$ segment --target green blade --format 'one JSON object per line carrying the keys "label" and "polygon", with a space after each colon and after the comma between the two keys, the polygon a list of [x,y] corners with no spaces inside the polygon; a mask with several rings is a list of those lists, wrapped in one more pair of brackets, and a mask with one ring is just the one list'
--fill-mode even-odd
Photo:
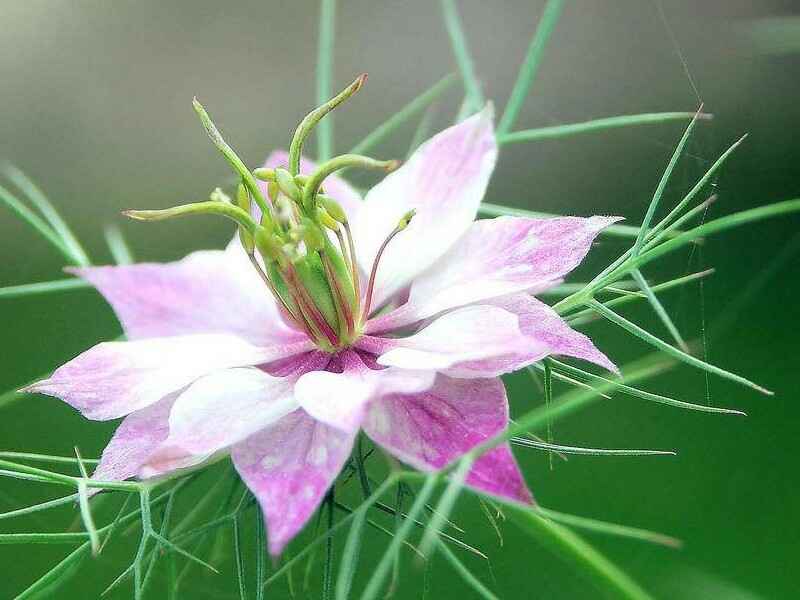
{"label": "green blade", "polygon": [[559,19],[563,5],[563,0],[548,0],[531,41],[525,59],[521,66],[513,88],[497,129],[497,134],[501,137],[511,130],[539,69],[547,43]]}
{"label": "green blade", "polygon": [[[499,145],[561,138],[604,130],[685,120],[695,118],[696,112],[660,112],[618,116],[595,119],[587,121],[518,131],[497,136]],[[701,119],[709,119],[713,116],[705,113],[697,116]]]}

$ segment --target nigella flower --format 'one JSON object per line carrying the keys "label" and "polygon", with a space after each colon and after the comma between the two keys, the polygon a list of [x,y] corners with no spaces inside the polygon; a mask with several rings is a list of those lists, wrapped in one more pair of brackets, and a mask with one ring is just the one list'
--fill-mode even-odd
{"label": "nigella flower", "polygon": [[[333,171],[350,166],[395,166],[348,154],[318,166],[299,158],[303,138],[334,100],[301,123],[289,154],[274,152],[257,174],[268,182],[258,184],[245,172],[236,207],[218,192],[211,201],[164,211],[132,212],[131,217],[153,219],[193,212],[219,212],[237,220],[241,231],[225,251],[198,251],[175,263],[83,268],[72,271],[92,283],[114,308],[129,341],[100,343],[26,389],[59,397],[92,420],[123,419],[92,476],[102,480],[156,477],[227,454],[263,509],[271,554],[278,554],[313,514],[349,457],[360,429],[380,448],[412,467],[428,471],[442,468],[508,425],[508,404],[501,376],[555,353],[587,360],[614,371],[614,365],[586,336],[571,329],[553,310],[530,295],[556,284],[584,258],[598,232],[616,219],[606,217],[535,219],[507,217],[474,221],[497,157],[491,107],[438,134],[362,198]],[[465,483],[486,493],[527,504],[533,500],[507,444],[483,454],[474,464]],[[198,104],[212,138],[234,164],[236,159]]]}

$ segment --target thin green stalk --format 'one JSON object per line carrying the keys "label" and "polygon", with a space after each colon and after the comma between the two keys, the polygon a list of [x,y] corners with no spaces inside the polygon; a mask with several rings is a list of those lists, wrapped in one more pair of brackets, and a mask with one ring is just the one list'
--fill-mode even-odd
{"label": "thin green stalk", "polygon": [[[316,71],[316,105],[323,105],[332,95],[333,63],[335,35],[336,0],[321,0],[320,5],[319,32],[319,40]],[[318,147],[317,158],[320,163],[329,160],[333,154],[333,114],[319,122],[317,129],[317,141]]]}
{"label": "thin green stalk", "polygon": [[[652,291],[657,293],[685,285],[694,281],[708,276],[714,273],[714,268],[690,274],[651,286]],[[574,327],[584,324],[599,317],[590,309],[587,309],[571,314],[564,319]],[[645,296],[636,294],[621,296],[603,301],[604,306],[611,307],[627,304],[641,299]],[[570,293],[576,292],[587,285],[582,283],[579,288],[570,289]],[[600,291],[608,291],[608,286]]]}
{"label": "thin green stalk", "polygon": [[424,509],[425,504],[433,493],[439,478],[437,474],[426,476],[425,482],[410,509],[406,520],[402,525],[374,570],[361,597],[362,600],[373,600],[380,595],[384,580],[391,570],[395,555],[399,551],[402,544],[410,534],[411,530],[414,526],[414,521]]}
{"label": "thin green stalk", "polygon": [[629,273],[632,269],[641,267],[650,262],[701,238],[743,225],[754,223],[769,218],[800,212],[800,198],[797,198],[750,209],[715,219],[681,234],[641,253],[635,257],[629,257],[616,262],[613,269],[607,269],[581,290],[556,303],[553,307],[559,314],[563,314],[573,308],[584,305],[599,290]]}
{"label": "thin green stalk", "polygon": [[[334,541],[333,536],[328,536],[326,543],[325,561],[323,572],[323,600],[331,600],[333,597],[333,591],[334,579],[333,575],[334,563]],[[329,491],[326,498],[324,507],[327,515],[327,531],[332,530],[335,524],[335,510],[334,488],[332,487]]]}
{"label": "thin green stalk", "polygon": [[20,189],[39,210],[50,225],[53,231],[58,235],[77,263],[82,266],[89,266],[91,262],[79,241],[53,205],[39,187],[22,171],[11,165],[6,165],[3,170],[16,187]]}
{"label": "thin green stalk", "polygon": [[0,288],[0,298],[14,298],[35,295],[45,294],[76,289],[84,289],[92,287],[87,281],[76,278],[10,286]]}
{"label": "thin green stalk", "polygon": [[104,227],[104,236],[115,264],[120,265],[128,265],[134,263],[133,255],[118,225],[115,224]]}
{"label": "thin green stalk", "polygon": [[552,359],[554,366],[558,369],[585,378],[609,384],[615,384],[615,390],[637,398],[672,406],[678,408],[703,412],[726,414],[733,414],[741,416],[746,416],[744,412],[739,410],[722,408],[691,403],[678,400],[665,396],[645,391],[625,384],[619,381],[614,381],[605,377],[591,373],[568,364]]}
{"label": "thin green stalk", "polygon": [[586,576],[608,599],[647,600],[652,597],[634,581],[573,531],[537,514],[533,510],[513,504],[506,504],[506,512],[509,518],[543,545],[568,563],[576,567],[577,572]]}
{"label": "thin green stalk", "polygon": [[716,172],[725,162],[729,157],[748,136],[745,134],[725,151],[706,172],[695,185],[667,215],[659,223],[654,226],[648,234],[649,239],[662,230],[678,216],[681,212],[691,201],[705,186]]}
{"label": "thin green stalk", "polygon": [[521,66],[515,83],[497,128],[497,135],[501,137],[510,131],[527,96],[539,69],[547,43],[559,19],[563,5],[563,0],[548,0],[531,41],[524,61]]}
{"label": "thin green stalk", "polygon": [[[644,242],[652,220],[671,176],[687,142],[697,122],[697,115],[689,124],[675,149],[665,170],[657,186],[647,210],[631,252],[633,256],[637,256]],[[699,115],[702,109],[702,105],[696,114]]]}
{"label": "thin green stalk", "polygon": [[426,528],[420,543],[420,552],[429,558],[437,545],[438,536],[450,515],[463,487],[474,461],[468,459],[461,462],[458,467],[453,473]]}
{"label": "thin green stalk", "polygon": [[[695,118],[696,112],[661,112],[659,113],[648,113],[600,118],[582,122],[536,128],[498,135],[498,141],[499,145],[550,139],[555,139],[604,130],[685,120]],[[696,116],[700,119],[711,119],[712,115],[705,113]]]}
{"label": "thin green stalk", "polygon": [[457,556],[448,548],[444,542],[439,541],[437,545],[442,554],[462,578],[478,595],[487,600],[499,600],[499,597],[492,592],[478,579],[474,576],[469,568],[465,566]]}
{"label": "thin green stalk", "polygon": [[708,363],[676,348],[653,335],[595,300],[590,300],[588,305],[610,321],[674,358],[697,368],[749,387],[763,394],[772,395],[771,391],[745,378]]}
{"label": "thin green stalk", "polygon": [[631,273],[632,278],[637,282],[649,303],[670,334],[684,352],[689,352],[688,346],[666,310],[647,281],[639,270],[635,269]]}
{"label": "thin green stalk", "polygon": [[450,39],[451,45],[461,76],[466,96],[468,110],[473,111],[480,110],[486,102],[476,74],[456,4],[454,0],[442,0],[441,4],[447,32]]}
{"label": "thin green stalk", "polygon": [[677,548],[681,547],[682,543],[679,539],[656,532],[644,529],[632,527],[560,512],[537,506],[534,510],[546,518],[573,527],[597,533],[639,540],[668,547]]}
{"label": "thin green stalk", "polygon": [[350,150],[348,154],[364,154],[371,149],[407,121],[426,109],[450,87],[456,79],[455,74],[449,74],[441,79],[428,89],[416,97],[380,125],[373,130]]}
{"label": "thin green stalk", "polygon": [[553,452],[578,455],[607,456],[674,456],[677,454],[673,451],[632,449],[616,449],[590,448],[569,446],[547,442],[541,442],[534,439],[518,437],[510,440],[512,444],[540,449],[550,451],[552,456]]}
{"label": "thin green stalk", "polygon": [[81,265],[80,259],[74,255],[54,230],[30,209],[19,201],[16,197],[0,185],[0,203],[4,204],[19,218],[30,226],[37,233],[61,253],[70,264]]}

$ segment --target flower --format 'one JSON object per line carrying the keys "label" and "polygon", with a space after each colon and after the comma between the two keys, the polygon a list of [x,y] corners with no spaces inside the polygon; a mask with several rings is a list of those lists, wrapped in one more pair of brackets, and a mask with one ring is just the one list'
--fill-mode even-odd
{"label": "flower", "polygon": [[[293,162],[286,153],[273,153],[261,173],[269,182],[239,193],[242,206],[258,191],[270,197],[269,216],[250,211],[256,226],[236,212],[243,233],[223,251],[198,251],[174,263],[78,268],[70,271],[92,283],[113,306],[129,341],[100,343],[56,370],[50,378],[29,386],[26,390],[59,397],[91,420],[123,419],[92,477],[102,480],[155,477],[229,453],[239,474],[261,505],[267,526],[270,553],[277,555],[311,517],[347,460],[360,429],[377,445],[410,466],[427,471],[440,469],[508,426],[508,404],[501,376],[553,354],[577,357],[615,371],[614,365],[586,336],[571,329],[551,308],[530,295],[555,285],[582,260],[599,231],[617,219],[607,217],[534,219],[510,217],[474,221],[498,154],[490,107],[430,139],[402,166],[371,189],[364,200],[338,175],[290,177],[278,167]],[[465,479],[468,486],[505,499],[529,504],[533,500],[507,443],[480,456]],[[311,212],[297,200],[325,179],[324,211]],[[336,261],[325,262],[335,233],[341,234]],[[299,172],[318,173],[325,167],[302,160]]]}

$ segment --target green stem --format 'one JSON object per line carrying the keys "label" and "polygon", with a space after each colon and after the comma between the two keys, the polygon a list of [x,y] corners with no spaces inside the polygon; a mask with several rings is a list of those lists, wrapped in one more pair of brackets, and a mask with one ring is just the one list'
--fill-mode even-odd
{"label": "green stem", "polygon": [[[549,139],[555,139],[603,130],[633,126],[656,124],[672,121],[691,119],[695,117],[696,112],[661,112],[609,117],[574,123],[524,130],[498,135],[498,144],[508,144]],[[712,115],[703,113],[697,116],[701,119],[711,119]]]}
{"label": "green stem", "polygon": [[559,18],[563,5],[563,0],[548,0],[528,49],[524,62],[521,66],[515,83],[497,129],[497,135],[502,136],[511,130],[533,82],[536,76],[543,57],[545,48]]}

